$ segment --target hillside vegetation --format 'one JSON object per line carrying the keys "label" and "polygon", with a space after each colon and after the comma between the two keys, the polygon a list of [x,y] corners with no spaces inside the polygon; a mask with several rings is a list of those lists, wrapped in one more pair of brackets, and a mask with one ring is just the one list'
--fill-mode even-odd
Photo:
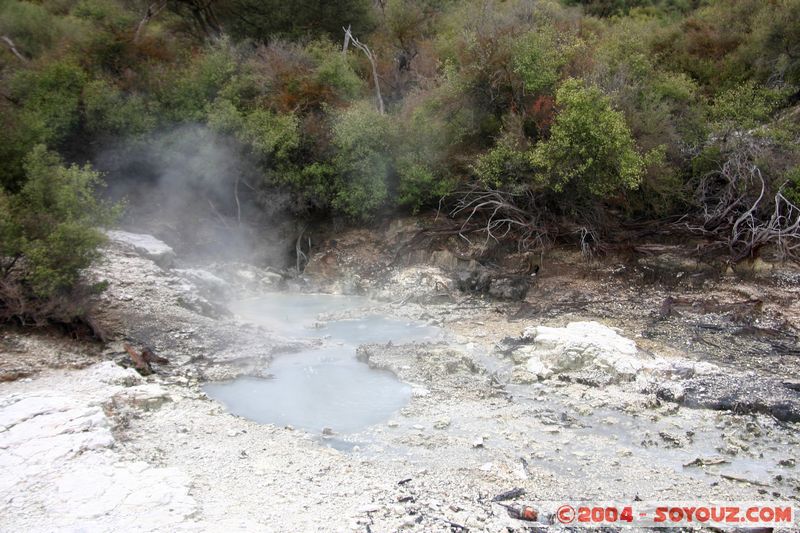
{"label": "hillside vegetation", "polygon": [[51,298],[73,290],[77,273],[90,263],[102,237],[94,228],[112,221],[115,209],[91,197],[99,178],[86,164],[109,143],[156,144],[159,134],[185,124],[200,125],[231,141],[258,172],[236,194],[268,211],[278,191],[296,215],[319,218],[340,217],[357,224],[401,212],[441,209],[454,217],[463,234],[510,240],[522,249],[537,249],[563,239],[597,251],[623,228],[665,228],[707,238],[709,250],[723,250],[738,261],[769,245],[782,258],[795,258],[800,250],[800,114],[800,0],[374,0],[210,0],[39,0],[0,0],[0,319],[27,315],[11,300]]}

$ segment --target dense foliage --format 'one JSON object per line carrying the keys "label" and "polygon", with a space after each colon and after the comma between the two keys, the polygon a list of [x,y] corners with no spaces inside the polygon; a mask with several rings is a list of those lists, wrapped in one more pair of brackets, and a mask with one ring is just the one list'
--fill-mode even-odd
{"label": "dense foliage", "polygon": [[[230,138],[256,166],[260,178],[241,191],[243,199],[265,204],[274,191],[290,195],[295,212],[363,221],[396,210],[416,211],[439,206],[442,196],[457,202],[462,191],[500,191],[511,209],[538,209],[594,232],[600,213],[616,213],[616,221],[681,219],[689,230],[728,244],[736,257],[754,253],[762,244],[777,243],[785,254],[793,255],[800,184],[797,105],[800,95],[800,0],[379,0],[296,1],[196,0],[0,0],[0,171],[4,255],[28,257],[32,290],[52,290],[73,281],[73,272],[89,262],[91,253],[67,261],[57,257],[72,238],[90,245],[95,242],[69,214],[39,235],[26,234],[25,250],[8,233],[24,210],[45,209],[29,195],[42,173],[43,145],[71,161],[87,162],[110,141],[146,142],[154,135],[185,124],[200,125]],[[87,182],[73,179],[74,195],[85,200]],[[344,27],[351,27],[354,38],[343,51]],[[66,167],[54,175],[67,176],[90,171]],[[387,113],[380,113],[376,81]],[[67,264],[65,273],[45,266]]]}
{"label": "dense foliage", "polygon": [[11,195],[0,190],[0,312],[0,320],[15,319],[21,323],[34,322],[44,318],[56,318],[69,322],[75,316],[82,314],[83,295],[90,289],[78,283],[81,272],[97,258],[99,245],[105,240],[97,226],[111,223],[117,209],[98,200],[95,193],[99,182],[99,175],[89,167],[65,166],[57,155],[47,151],[43,145],[36,145],[24,160],[25,182],[17,194]]}

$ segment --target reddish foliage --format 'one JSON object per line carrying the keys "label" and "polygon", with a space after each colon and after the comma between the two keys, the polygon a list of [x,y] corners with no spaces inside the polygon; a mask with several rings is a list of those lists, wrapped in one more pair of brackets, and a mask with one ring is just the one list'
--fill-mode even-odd
{"label": "reddish foliage", "polygon": [[545,95],[537,98],[529,107],[528,114],[533,120],[540,135],[545,135],[549,130],[554,118],[555,112],[555,102],[552,96]]}
{"label": "reddish foliage", "polygon": [[729,53],[736,49],[739,43],[737,39],[730,35],[724,35],[718,29],[707,22],[694,18],[690,18],[684,23],[684,27],[687,50],[692,55],[705,59],[710,59],[719,60],[725,57]]}

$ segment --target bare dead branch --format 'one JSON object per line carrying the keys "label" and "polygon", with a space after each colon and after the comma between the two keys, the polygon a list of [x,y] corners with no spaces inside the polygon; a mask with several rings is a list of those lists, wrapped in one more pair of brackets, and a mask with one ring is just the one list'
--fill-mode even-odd
{"label": "bare dead branch", "polygon": [[13,42],[10,37],[3,35],[5,36],[0,36],[0,41],[3,41],[8,47],[13,54],[21,61],[27,63],[28,59],[18,50]]}
{"label": "bare dead branch", "polygon": [[456,202],[449,215],[453,217],[463,217],[459,236],[467,242],[472,243],[466,233],[476,232],[472,221],[479,220],[480,233],[485,233],[484,248],[491,241],[498,242],[513,235],[520,251],[546,248],[550,243],[550,233],[543,217],[544,212],[535,206],[535,198],[531,194],[517,195],[505,191],[476,188],[455,193]]}
{"label": "bare dead branch", "polygon": [[685,218],[680,224],[693,232],[720,240],[726,244],[733,259],[737,261],[754,256],[758,249],[768,244],[774,244],[783,259],[797,259],[800,248],[800,209],[783,195],[781,187],[775,188],[763,174],[759,163],[769,148],[769,142],[745,133],[734,132],[723,147],[725,158],[719,168],[703,176],[697,187],[696,196],[700,210],[699,224]]}
{"label": "bare dead branch", "polygon": [[144,30],[149,21],[159,13],[167,4],[167,0],[160,0],[149,5],[143,17],[138,24],[134,35],[133,42],[135,44],[139,44]]}
{"label": "bare dead branch", "polygon": [[359,41],[356,37],[352,35],[350,26],[347,28],[342,28],[345,33],[345,43],[343,52],[346,53],[348,44],[350,42],[357,48],[364,53],[370,63],[372,70],[374,84],[376,93],[377,107],[378,110],[381,115],[385,114],[385,109],[380,87],[379,79],[376,60],[371,50],[364,44]]}

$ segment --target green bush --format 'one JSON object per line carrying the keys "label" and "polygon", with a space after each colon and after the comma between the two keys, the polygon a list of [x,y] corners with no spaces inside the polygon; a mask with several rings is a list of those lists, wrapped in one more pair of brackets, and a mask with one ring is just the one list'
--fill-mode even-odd
{"label": "green bush", "polygon": [[389,155],[388,141],[390,132],[390,124],[388,118],[378,113],[371,102],[365,101],[355,104],[337,115],[333,128],[333,142],[336,152],[333,162],[337,172],[336,183],[332,203],[335,209],[355,219],[369,219],[384,205],[388,197]]}
{"label": "green bush", "polygon": [[90,82],[85,86],[83,94],[84,110],[87,128],[93,133],[99,135],[140,135],[151,131],[157,126],[157,119],[149,108],[148,103],[141,95],[123,95],[121,91],[105,80],[99,79]]}
{"label": "green bush", "polygon": [[537,145],[531,154],[531,162],[547,176],[549,187],[558,193],[568,188],[580,194],[604,197],[626,189],[635,189],[642,179],[648,160],[637,151],[634,140],[622,114],[612,108],[608,98],[596,87],[586,86],[578,80],[569,79],[558,89],[556,99],[558,111],[548,140]]}
{"label": "green bush", "polygon": [[87,298],[95,289],[81,281],[81,274],[100,256],[99,247],[106,239],[98,227],[110,224],[118,214],[119,208],[99,201],[95,195],[96,189],[101,183],[100,176],[89,167],[65,166],[57,155],[38,145],[26,156],[25,167],[27,181],[19,193],[11,195],[0,190],[0,322],[14,320],[22,324],[54,322],[69,323],[82,317],[86,311]]}
{"label": "green bush", "polygon": [[94,192],[101,183],[100,175],[89,167],[64,166],[58,156],[39,145],[34,148],[26,159],[25,167],[27,180],[20,192],[10,198],[11,207],[4,232],[12,234],[15,247],[3,251],[6,258],[20,257],[23,261],[23,271],[20,280],[28,286],[36,297],[47,298],[68,290],[76,284],[82,271],[99,256],[98,247],[105,239],[97,227],[110,224],[117,213],[117,209],[98,200]]}
{"label": "green bush", "polygon": [[177,72],[171,66],[165,66],[158,73],[159,79],[155,82],[155,95],[159,102],[165,121],[186,122],[201,122],[205,120],[207,107],[234,77],[238,66],[235,48],[225,39],[208,47],[204,53],[197,56],[184,68]]}
{"label": "green bush", "polygon": [[511,65],[515,72],[521,79],[526,90],[531,94],[535,95],[545,92],[550,92],[558,80],[560,71],[567,60],[566,54],[560,50],[554,33],[543,29],[537,29],[525,34],[516,41],[511,59]]}
{"label": "green bush", "polygon": [[711,116],[718,126],[725,130],[733,128],[738,129],[751,129],[768,120],[784,101],[786,96],[785,92],[760,86],[751,80],[721,93],[717,96],[711,109]]}
{"label": "green bush", "polygon": [[61,37],[62,24],[60,19],[49,13],[45,7],[37,3],[12,0],[0,0],[0,35],[5,35],[10,37],[22,53],[35,57],[52,47]]}
{"label": "green bush", "polygon": [[331,36],[338,40],[342,35],[342,28],[351,25],[357,35],[363,34],[373,27],[371,0],[298,0],[291,2],[276,0],[229,0],[219,6],[218,12],[222,22],[229,33],[238,39],[248,39],[266,41],[278,37],[288,37],[293,38],[322,35]]}
{"label": "green bush", "polygon": [[796,206],[800,207],[800,166],[797,166],[789,171],[786,176],[786,183],[782,192],[790,202],[791,202]]}
{"label": "green bush", "polygon": [[21,102],[21,120],[37,132],[37,142],[58,145],[77,129],[79,123],[81,96],[87,77],[84,71],[74,63],[64,60],[50,63],[39,70],[23,70],[18,72],[11,81],[12,96]]}
{"label": "green bush", "polygon": [[397,203],[416,212],[424,206],[436,205],[441,198],[453,189],[455,180],[453,173],[453,153],[459,147],[464,131],[454,127],[458,116],[450,116],[451,122],[443,117],[436,100],[432,99],[424,100],[399,118],[392,132],[392,153],[395,171],[397,175]]}

